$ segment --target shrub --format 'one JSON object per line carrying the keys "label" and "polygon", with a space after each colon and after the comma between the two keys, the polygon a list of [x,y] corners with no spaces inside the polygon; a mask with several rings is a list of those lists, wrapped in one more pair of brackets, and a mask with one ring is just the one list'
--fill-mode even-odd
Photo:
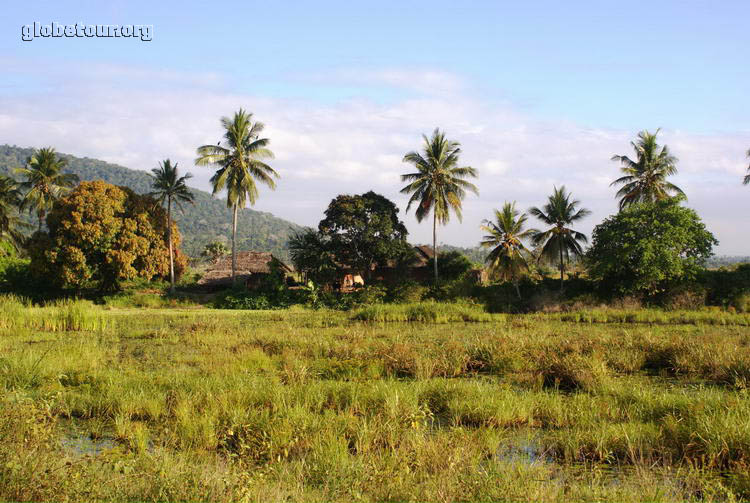
{"label": "shrub", "polygon": [[356,304],[369,305],[382,303],[386,297],[387,292],[385,287],[378,285],[369,285],[358,289],[352,294],[354,303]]}
{"label": "shrub", "polygon": [[608,372],[604,363],[588,355],[573,353],[563,355],[549,353],[540,361],[539,370],[544,387],[559,389],[565,391],[592,391],[601,385]]}
{"label": "shrub", "polygon": [[411,302],[420,302],[426,294],[428,290],[425,286],[413,281],[405,281],[395,285],[390,289],[388,298],[392,302],[400,303]]}
{"label": "shrub", "polygon": [[707,295],[706,289],[700,284],[691,283],[677,286],[669,290],[661,297],[660,302],[663,307],[668,310],[695,310],[705,306]]}

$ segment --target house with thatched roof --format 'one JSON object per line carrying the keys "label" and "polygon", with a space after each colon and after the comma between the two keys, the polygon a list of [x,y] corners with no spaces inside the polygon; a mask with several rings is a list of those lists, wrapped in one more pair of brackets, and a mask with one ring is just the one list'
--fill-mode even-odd
{"label": "house with thatched roof", "polygon": [[[275,268],[279,270],[286,276],[291,275],[294,270],[268,252],[242,251],[237,253],[237,263],[236,270],[237,282],[251,288],[257,287]],[[230,254],[220,259],[210,267],[198,282],[199,285],[210,287],[232,286],[232,258]]]}

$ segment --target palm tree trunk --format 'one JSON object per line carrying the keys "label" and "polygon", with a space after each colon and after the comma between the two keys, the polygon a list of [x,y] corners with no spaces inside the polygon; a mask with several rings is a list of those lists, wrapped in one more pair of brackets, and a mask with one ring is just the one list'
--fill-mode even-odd
{"label": "palm tree trunk", "polygon": [[563,253],[562,246],[559,247],[560,255],[560,291],[562,294],[563,290],[564,270]]}
{"label": "palm tree trunk", "polygon": [[172,237],[171,214],[171,198],[168,198],[167,225],[169,246],[170,273],[170,283],[171,285],[170,290],[171,294],[175,292],[175,282],[174,267],[173,246]]}
{"label": "palm tree trunk", "polygon": [[438,280],[438,262],[437,264],[438,257],[438,253],[436,241],[436,213],[433,208],[433,237],[434,269],[434,279],[435,285],[437,288]]}
{"label": "palm tree trunk", "polygon": [[38,231],[41,232],[45,214],[45,211],[43,210],[39,210],[38,215],[38,221],[39,219],[38,226]]}
{"label": "palm tree trunk", "polygon": [[231,273],[233,285],[236,285],[236,238],[237,222],[237,218],[238,208],[236,204],[233,207],[233,212],[232,235],[232,269]]}
{"label": "palm tree trunk", "polygon": [[520,289],[517,281],[513,283],[518,297],[520,301],[522,298],[520,293]]}

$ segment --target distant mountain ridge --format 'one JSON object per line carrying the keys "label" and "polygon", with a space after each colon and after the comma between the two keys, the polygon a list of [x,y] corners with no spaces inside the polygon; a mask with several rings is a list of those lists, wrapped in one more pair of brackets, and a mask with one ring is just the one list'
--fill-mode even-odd
{"label": "distant mountain ridge", "polygon": [[[219,240],[226,242],[228,246],[231,238],[231,212],[226,205],[226,200],[213,198],[210,193],[190,187],[195,199],[195,205],[184,205],[184,212],[175,215],[183,239],[182,250],[190,256],[197,257],[207,243]],[[303,227],[270,214],[249,209],[243,209],[240,213],[238,223],[238,249],[245,250],[268,251],[283,259],[288,259],[287,242],[290,235]],[[68,163],[64,171],[78,175],[82,181],[101,180],[119,186],[126,186],[141,194],[151,192],[151,179],[146,172],[132,169],[103,161],[86,157],[78,157],[63,153],[57,153],[60,157],[66,159]],[[0,173],[16,178],[13,170],[24,165],[35,149],[7,145],[0,145]]]}

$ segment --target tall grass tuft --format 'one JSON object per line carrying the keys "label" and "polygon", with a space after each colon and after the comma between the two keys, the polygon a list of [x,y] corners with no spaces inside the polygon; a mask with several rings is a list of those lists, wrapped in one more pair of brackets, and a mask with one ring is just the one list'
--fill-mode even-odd
{"label": "tall grass tuft", "polygon": [[401,304],[378,304],[365,307],[356,311],[353,317],[355,320],[371,322],[410,322],[435,323],[504,321],[505,315],[489,314],[480,306],[467,303],[414,302]]}
{"label": "tall grass tuft", "polygon": [[106,316],[102,310],[89,301],[65,299],[51,302],[41,306],[34,306],[26,299],[13,295],[0,296],[0,329],[16,330],[21,329],[28,329],[52,332],[79,331],[99,331],[112,327],[112,319]]}

